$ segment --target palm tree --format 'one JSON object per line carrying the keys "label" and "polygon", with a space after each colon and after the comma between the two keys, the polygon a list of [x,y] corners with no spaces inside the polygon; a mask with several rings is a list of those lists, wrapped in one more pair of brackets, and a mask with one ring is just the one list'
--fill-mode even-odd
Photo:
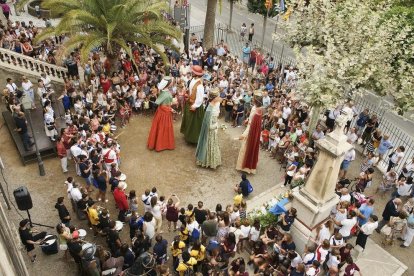
{"label": "palm tree", "polygon": [[208,50],[212,48],[214,43],[214,39],[215,19],[216,14],[217,2],[219,0],[208,0],[207,7],[206,17],[205,18],[204,31],[203,46],[205,50]]}
{"label": "palm tree", "polygon": [[234,7],[234,3],[240,1],[238,0],[228,0],[230,3],[230,10],[229,23],[228,28],[231,32],[232,25],[233,11]]}
{"label": "palm tree", "polygon": [[176,49],[170,38],[181,39],[181,32],[162,18],[161,11],[168,9],[164,1],[142,0],[44,0],[42,7],[49,9],[58,14],[62,14],[61,20],[56,27],[52,27],[48,28],[36,37],[36,41],[40,41],[55,35],[68,34],[69,38],[62,46],[62,54],[66,54],[72,51],[76,48],[80,50],[81,60],[86,61],[91,51],[98,47],[102,47],[103,51],[107,58],[113,69],[122,48],[131,56],[131,51],[128,42],[135,42],[143,44],[152,48],[161,56],[165,63],[168,63],[166,56],[161,46],[165,46]]}

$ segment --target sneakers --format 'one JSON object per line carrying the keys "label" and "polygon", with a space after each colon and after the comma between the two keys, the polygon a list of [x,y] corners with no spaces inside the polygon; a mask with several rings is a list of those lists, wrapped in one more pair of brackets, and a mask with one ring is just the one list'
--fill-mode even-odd
{"label": "sneakers", "polygon": [[404,244],[401,244],[400,247],[402,248],[406,248],[409,247],[404,245]]}

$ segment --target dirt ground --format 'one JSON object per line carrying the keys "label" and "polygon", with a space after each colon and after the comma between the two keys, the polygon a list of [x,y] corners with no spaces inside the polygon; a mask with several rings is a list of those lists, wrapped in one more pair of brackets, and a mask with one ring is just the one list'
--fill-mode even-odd
{"label": "dirt ground", "polygon": [[[216,170],[204,169],[195,165],[194,146],[187,145],[179,132],[180,120],[174,123],[176,144],[176,150],[157,153],[146,150],[146,141],[151,123],[151,117],[135,116],[127,127],[118,131],[121,148],[121,154],[122,160],[121,169],[127,176],[128,190],[135,189],[139,197],[146,188],[157,187],[160,195],[168,196],[173,193],[179,196],[183,205],[190,203],[196,204],[198,200],[202,200],[207,208],[214,208],[216,204],[220,202],[223,206],[232,203],[233,194],[233,186],[240,181],[240,173],[234,169],[238,153],[239,141],[235,140],[241,133],[243,129],[230,127],[226,130],[219,130],[219,136],[221,143],[223,165]],[[9,198],[14,202],[12,193],[15,188],[21,186],[27,186],[31,194],[34,206],[31,212],[32,220],[38,223],[55,226],[59,220],[57,212],[54,207],[57,197],[66,195],[64,183],[67,176],[75,176],[74,165],[70,165],[68,174],[64,175],[61,171],[59,162],[57,158],[50,158],[45,160],[46,176],[40,177],[36,163],[23,166],[18,157],[16,149],[6,127],[2,126],[0,130],[0,154],[6,167],[5,174]],[[62,253],[50,256],[46,256],[37,249],[38,261],[32,265],[25,257],[30,275],[77,275],[75,263],[71,260],[65,260]],[[261,193],[275,185],[279,185],[283,176],[278,164],[262,151],[259,156],[258,173],[249,177],[254,189],[253,196]],[[414,271],[414,263],[409,261],[410,256],[413,252],[413,247],[402,250],[397,242],[393,247],[386,248],[389,252],[409,266],[409,271]],[[13,207],[10,211],[6,210],[13,224],[17,226],[21,219],[20,215],[27,217],[24,212],[16,212]],[[383,207],[388,199],[375,196],[377,201],[375,211],[376,215],[381,215]],[[109,203],[100,203],[111,211],[112,218],[117,216],[112,196],[108,192]],[[355,177],[359,172],[360,157],[352,163],[349,176]],[[372,194],[380,180],[381,175],[377,172],[373,187],[366,193]],[[75,217],[72,222],[80,228],[87,228],[85,221],[78,221]],[[86,239],[92,241],[104,244],[103,238],[95,238],[89,233]],[[128,231],[124,229],[121,236],[125,242],[129,242]],[[171,242],[173,233],[165,233],[165,237]],[[36,227],[40,230],[45,230],[54,234],[56,230]],[[372,236],[375,241],[380,241],[380,236],[376,233]],[[0,124],[3,125],[3,118],[0,118]],[[82,184],[84,180],[76,178]],[[69,203],[66,199],[66,204],[69,210]],[[143,209],[141,204],[139,211]]]}

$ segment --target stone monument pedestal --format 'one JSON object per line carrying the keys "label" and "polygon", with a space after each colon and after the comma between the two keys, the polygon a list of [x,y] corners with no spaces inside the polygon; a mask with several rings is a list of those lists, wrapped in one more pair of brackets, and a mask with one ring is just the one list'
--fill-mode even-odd
{"label": "stone monument pedestal", "polygon": [[299,252],[302,252],[305,246],[310,243],[310,239],[316,237],[316,229],[328,220],[331,211],[339,201],[339,197],[335,193],[336,186],[341,163],[346,152],[350,150],[353,146],[347,142],[347,136],[343,134],[343,129],[347,120],[347,116],[341,115],[337,120],[337,125],[334,131],[328,134],[324,139],[316,141],[315,144],[319,151],[318,159],[304,187],[293,191],[294,200],[293,198],[292,206],[297,209],[297,218],[292,226],[291,233],[295,242]]}

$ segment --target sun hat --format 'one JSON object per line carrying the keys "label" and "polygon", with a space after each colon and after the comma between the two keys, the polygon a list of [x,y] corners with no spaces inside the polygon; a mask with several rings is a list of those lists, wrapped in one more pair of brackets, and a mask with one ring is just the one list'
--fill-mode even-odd
{"label": "sun hat", "polygon": [[119,181],[118,188],[121,190],[125,190],[127,187],[127,183],[123,181],[121,181],[120,183]]}
{"label": "sun hat", "polygon": [[198,65],[195,65],[191,67],[192,71],[193,74],[199,76],[203,76],[204,73],[202,67]]}
{"label": "sun hat", "polygon": [[160,91],[161,90],[168,86],[171,83],[172,79],[170,77],[166,76],[158,83],[157,87]]}

